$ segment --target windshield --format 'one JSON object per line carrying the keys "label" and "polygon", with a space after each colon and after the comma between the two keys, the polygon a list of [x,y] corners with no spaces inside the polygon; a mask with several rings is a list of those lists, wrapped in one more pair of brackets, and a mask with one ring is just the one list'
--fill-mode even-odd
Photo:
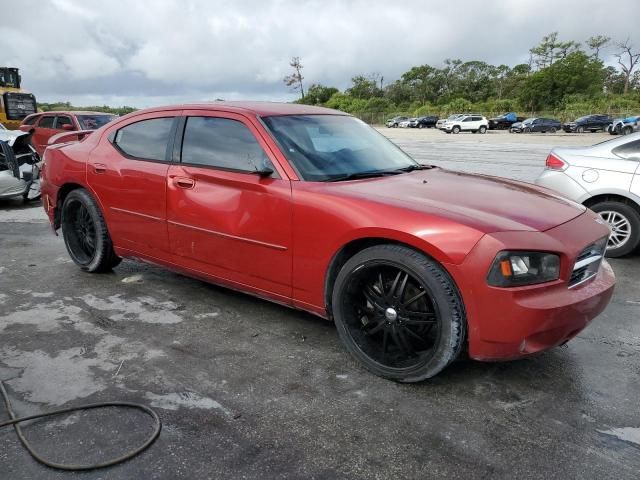
{"label": "windshield", "polygon": [[104,115],[77,115],[77,119],[79,123],[82,130],[94,130],[99,128],[103,126],[118,117],[114,115],[110,115],[106,114]]}
{"label": "windshield", "polygon": [[453,120],[461,116],[460,114],[452,114],[454,115],[450,115],[447,119],[449,120]]}
{"label": "windshield", "polygon": [[537,119],[535,118],[528,118],[526,119],[521,123],[526,124],[532,123],[535,120]]}
{"label": "windshield", "polygon": [[389,140],[362,121],[353,117],[340,115],[288,115],[282,116],[263,117],[263,121],[280,145],[283,152],[303,179],[309,181],[328,181],[342,179],[346,176],[376,174],[418,167],[417,163]]}
{"label": "windshield", "polygon": [[579,117],[579,118],[575,120],[575,122],[579,122],[587,120],[591,117],[589,116],[582,116],[584,117]]}

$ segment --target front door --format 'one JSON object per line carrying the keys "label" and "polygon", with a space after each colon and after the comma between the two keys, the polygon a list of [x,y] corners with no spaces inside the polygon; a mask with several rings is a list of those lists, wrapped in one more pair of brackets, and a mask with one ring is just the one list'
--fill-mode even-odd
{"label": "front door", "polygon": [[[290,183],[258,129],[249,119],[237,114],[222,112],[185,111],[186,118],[180,151],[176,162],[169,169],[167,180],[167,219],[171,252],[187,267],[286,301],[291,298],[291,272],[292,268],[291,229],[292,215]],[[266,167],[274,170],[271,175],[261,175],[255,172]]]}
{"label": "front door", "polygon": [[87,176],[88,182],[103,205],[108,205],[104,212],[112,239],[116,246],[154,257],[166,256],[168,252],[168,239],[166,219],[166,181],[172,149],[174,134],[180,111],[163,111],[151,113],[136,117],[126,124],[116,124],[105,132],[108,141],[101,141],[91,154],[87,167]]}

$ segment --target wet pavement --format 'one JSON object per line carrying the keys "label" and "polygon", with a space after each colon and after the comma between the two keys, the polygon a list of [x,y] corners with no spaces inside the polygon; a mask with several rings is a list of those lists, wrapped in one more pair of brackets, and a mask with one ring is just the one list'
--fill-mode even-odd
{"label": "wet pavement", "polygon": [[[42,468],[24,452],[11,428],[0,431],[0,479],[265,478],[515,478],[566,479],[599,478],[638,479],[640,461],[640,255],[611,262],[619,280],[612,304],[591,326],[565,346],[526,360],[504,363],[480,363],[460,359],[433,380],[408,386],[383,380],[364,371],[343,350],[332,325],[321,319],[147,265],[126,260],[112,274],[94,275],[81,272],[70,261],[61,238],[53,236],[39,208],[21,208],[19,202],[4,202],[0,204],[0,379],[4,380],[17,413],[23,415],[89,402],[119,400],[143,402],[157,409],[165,426],[157,443],[136,459],[108,470],[71,475]],[[149,433],[150,423],[142,414],[112,410],[77,414],[34,423],[24,429],[36,448],[59,461],[90,461],[119,454]],[[514,156],[496,142],[492,159],[509,163]],[[431,150],[418,137],[411,139],[423,153]],[[515,156],[531,164],[535,161],[521,152]],[[452,158],[464,147],[451,146]],[[7,416],[0,405],[0,423]],[[486,169],[499,168],[488,161]]]}

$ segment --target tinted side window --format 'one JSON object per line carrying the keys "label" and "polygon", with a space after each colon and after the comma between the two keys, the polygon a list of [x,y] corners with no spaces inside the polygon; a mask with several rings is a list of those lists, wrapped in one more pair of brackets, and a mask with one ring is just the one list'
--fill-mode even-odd
{"label": "tinted side window", "polygon": [[55,117],[51,116],[44,116],[46,117],[42,117],[38,125],[38,127],[43,128],[53,128],[54,122]]}
{"label": "tinted side window", "polygon": [[58,116],[56,122],[56,129],[61,129],[65,125],[73,125],[71,118],[67,116]]}
{"label": "tinted side window", "polygon": [[37,115],[26,118],[23,122],[23,125],[32,125],[36,123],[36,122],[40,117]]}
{"label": "tinted side window", "polygon": [[152,119],[140,121],[126,126],[120,129],[115,135],[114,142],[124,153],[130,156],[142,159],[165,161],[167,157],[166,153],[174,119],[173,117],[164,117],[162,118]]}
{"label": "tinted side window", "polygon": [[634,158],[635,159],[640,160],[640,140],[636,140],[617,147],[612,150],[612,153],[623,158],[628,159]]}
{"label": "tinted side window", "polygon": [[482,117],[480,116],[476,116],[472,117],[472,120],[475,121],[481,121],[482,119]]}
{"label": "tinted side window", "polygon": [[250,172],[254,172],[266,162],[271,168],[271,164],[265,154],[257,140],[248,128],[241,122],[224,118],[204,117],[189,117],[186,123],[183,140],[181,161],[184,163],[200,165]]}

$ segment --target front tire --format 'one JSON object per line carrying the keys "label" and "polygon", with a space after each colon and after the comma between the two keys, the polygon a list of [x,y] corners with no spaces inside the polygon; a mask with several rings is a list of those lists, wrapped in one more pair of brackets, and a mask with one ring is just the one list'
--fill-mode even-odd
{"label": "front tire", "polygon": [[606,256],[613,258],[621,257],[629,254],[635,250],[640,243],[640,213],[631,206],[622,202],[612,201],[604,201],[594,205],[590,208],[599,214],[609,225],[612,231],[607,245]]}
{"label": "front tire", "polygon": [[463,303],[451,278],[439,264],[421,253],[403,246],[393,245],[379,245],[360,251],[345,263],[337,277],[332,296],[332,310],[339,336],[348,351],[369,371],[384,378],[402,382],[417,382],[435,376],[460,354],[465,340],[466,324]]}
{"label": "front tire", "polygon": [[77,189],[70,192],[65,199],[62,207],[61,226],[66,247],[71,258],[82,270],[93,273],[109,271],[120,263],[121,259],[115,254],[110,236],[107,229],[106,223],[96,202],[90,194],[85,189]]}
{"label": "front tire", "polygon": [[459,126],[454,126],[452,129],[452,133],[455,134],[461,133],[460,132],[461,130]]}
{"label": "front tire", "polygon": [[578,134],[584,133],[584,127],[580,126],[578,126],[575,131],[577,132],[575,133],[580,133]]}

